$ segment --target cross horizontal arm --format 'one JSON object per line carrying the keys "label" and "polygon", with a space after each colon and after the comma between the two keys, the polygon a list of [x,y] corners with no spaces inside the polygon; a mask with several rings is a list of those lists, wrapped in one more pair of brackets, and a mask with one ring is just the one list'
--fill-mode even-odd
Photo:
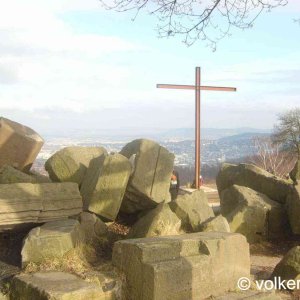
{"label": "cross horizontal arm", "polygon": [[231,87],[223,87],[205,86],[201,86],[198,88],[196,86],[192,85],[182,85],[164,84],[157,84],[157,88],[174,89],[182,89],[193,90],[198,89],[203,90],[220,91],[227,91],[234,92],[238,89]]}

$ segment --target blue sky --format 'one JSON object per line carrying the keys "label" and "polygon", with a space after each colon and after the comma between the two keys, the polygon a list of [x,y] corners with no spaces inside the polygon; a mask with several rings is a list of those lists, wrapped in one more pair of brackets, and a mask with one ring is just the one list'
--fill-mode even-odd
{"label": "blue sky", "polygon": [[238,89],[237,93],[202,92],[202,127],[226,128],[243,127],[271,128],[276,120],[277,115],[287,109],[300,105],[300,25],[292,20],[300,17],[300,3],[295,0],[290,1],[289,5],[261,15],[252,29],[244,31],[233,30],[231,36],[221,41],[214,52],[204,43],[198,42],[189,48],[178,38],[158,39],[155,30],[157,19],[142,13],[135,22],[131,21],[132,14],[104,10],[97,0],[54,0],[2,1],[2,8],[0,15],[0,107],[2,115],[31,126],[42,132],[54,132],[71,129],[94,130],[103,130],[124,128],[136,132],[144,132],[182,127],[192,127],[194,123],[194,95],[192,91],[156,90],[155,83],[171,83],[192,84],[194,80],[194,68],[199,65],[202,69],[202,84],[209,85],[234,86]]}

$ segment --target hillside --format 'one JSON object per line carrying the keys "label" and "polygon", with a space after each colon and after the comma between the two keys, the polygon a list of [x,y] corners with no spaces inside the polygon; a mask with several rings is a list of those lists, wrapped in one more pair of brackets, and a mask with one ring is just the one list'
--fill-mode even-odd
{"label": "hillside", "polygon": [[[245,134],[251,134],[255,135],[264,134],[270,134],[271,130],[270,129],[266,129],[248,128],[244,127],[242,128],[202,128],[201,133],[202,139],[210,139],[215,140],[226,137],[237,136]],[[180,139],[185,140],[190,139],[194,139],[194,128],[176,128],[178,129],[173,129],[166,131],[162,133],[157,136],[161,139]]]}

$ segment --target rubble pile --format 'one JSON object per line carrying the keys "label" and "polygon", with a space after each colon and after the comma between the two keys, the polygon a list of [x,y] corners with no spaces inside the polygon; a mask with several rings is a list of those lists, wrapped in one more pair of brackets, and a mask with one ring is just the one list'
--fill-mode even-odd
{"label": "rubble pile", "polygon": [[[32,129],[4,118],[0,118],[0,234],[15,234],[25,232],[19,261],[13,267],[0,260],[3,271],[0,275],[0,299],[12,300],[79,299],[126,299],[130,300],[201,299],[220,296],[230,290],[234,290],[240,277],[250,278],[250,264],[249,243],[285,236],[290,229],[295,234],[300,234],[300,184],[285,181],[251,165],[224,165],[216,179],[221,201],[221,215],[216,215],[210,206],[205,193],[201,190],[183,194],[171,201],[170,183],[174,162],[174,155],[153,140],[141,139],[130,142],[118,153],[109,153],[102,147],[84,147],[78,146],[66,147],[55,153],[45,162],[45,169],[50,176],[38,175],[31,167],[43,144],[43,139]],[[64,261],[71,252],[86,247],[95,254],[94,261],[85,261],[80,277],[63,270],[39,270],[38,266],[48,261]],[[286,273],[289,265],[293,264],[293,279],[298,269],[294,261],[298,248],[275,270],[279,274]],[[108,245],[113,245],[110,261],[105,261],[110,267],[101,269],[102,260],[97,257],[107,250]],[[111,230],[119,220],[124,220],[126,229],[122,235]],[[92,268],[91,276],[84,272],[88,267]],[[76,260],[72,259],[69,264],[71,270]],[[94,270],[93,263],[98,266]]]}

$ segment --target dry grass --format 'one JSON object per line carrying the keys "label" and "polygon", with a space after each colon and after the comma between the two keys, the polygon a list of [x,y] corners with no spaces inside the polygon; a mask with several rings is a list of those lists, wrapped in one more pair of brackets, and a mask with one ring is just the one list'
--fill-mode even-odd
{"label": "dry grass", "polygon": [[103,290],[118,296],[116,299],[122,299],[121,295],[122,293],[122,286],[124,279],[124,275],[114,268],[110,260],[106,259],[103,255],[102,251],[103,245],[98,240],[97,247],[90,245],[82,244],[66,253],[62,258],[46,259],[42,262],[38,264],[34,263],[29,263],[23,272],[29,273],[33,273],[41,271],[58,271],[71,273],[76,275],[88,282],[92,282],[103,288]]}
{"label": "dry grass", "polygon": [[108,240],[106,237],[101,239],[96,239],[89,243],[83,243],[79,245],[75,248],[67,252],[63,257],[59,258],[46,258],[40,263],[35,263],[31,262],[24,267],[24,272],[31,273],[42,271],[59,271],[71,273],[79,276],[84,279],[88,279],[93,282],[92,277],[99,272],[109,272],[113,270],[112,266],[111,261],[113,242]]}
{"label": "dry grass", "polygon": [[63,257],[59,258],[45,258],[45,260],[40,263],[35,263],[31,262],[25,267],[24,272],[31,273],[41,271],[60,271],[72,273],[77,275],[85,279],[87,273],[92,269],[92,265],[97,259],[97,254],[95,248],[89,245],[82,244],[67,252]]}

